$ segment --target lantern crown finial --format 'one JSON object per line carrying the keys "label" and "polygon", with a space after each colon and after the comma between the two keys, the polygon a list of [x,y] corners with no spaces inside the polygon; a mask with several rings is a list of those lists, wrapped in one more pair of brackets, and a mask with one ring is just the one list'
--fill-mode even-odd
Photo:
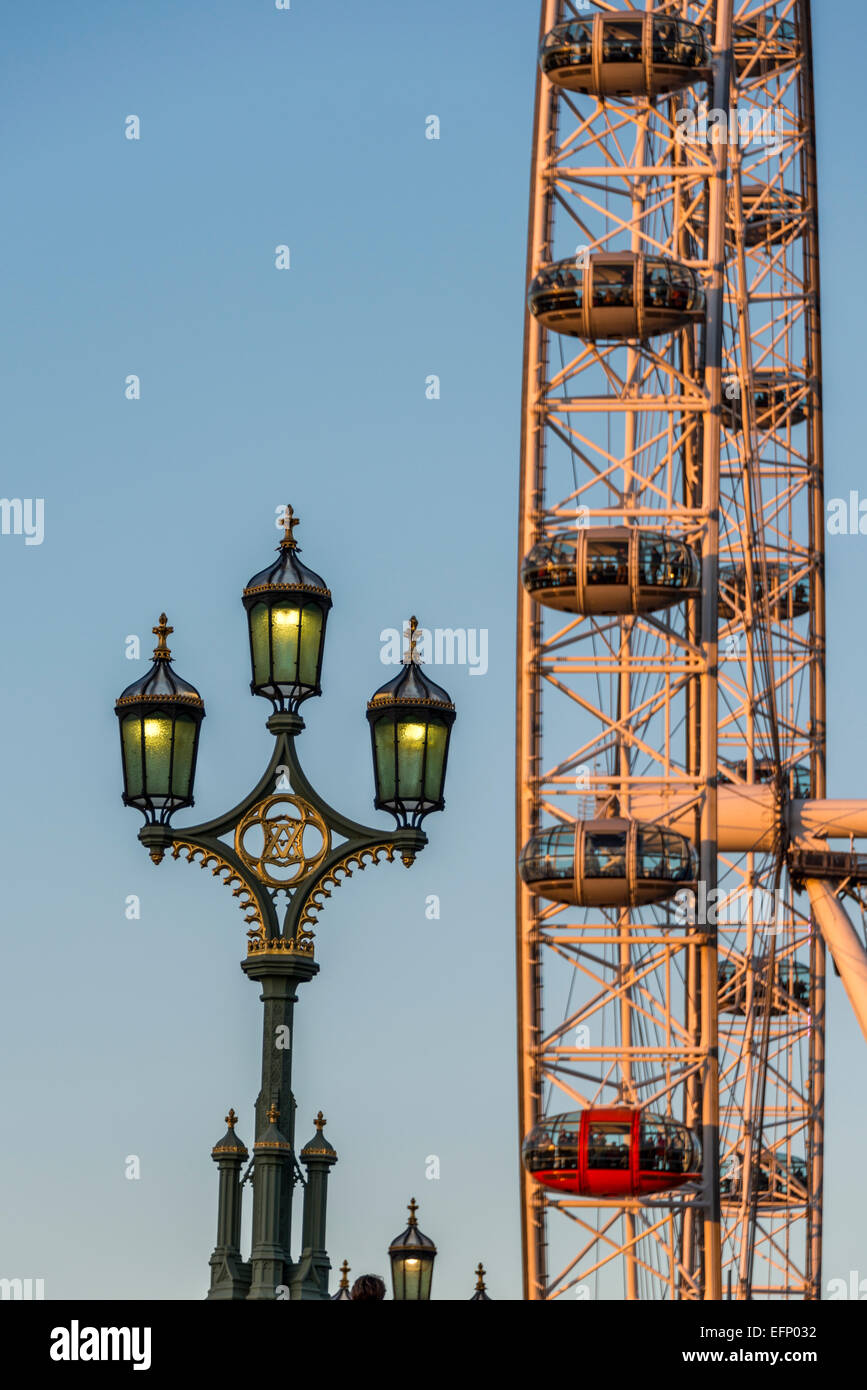
{"label": "lantern crown finial", "polygon": [[158,624],[152,628],[152,632],[157,636],[158,642],[153,654],[155,660],[171,660],[171,653],[166,641],[167,636],[172,634],[174,630],[172,626],[167,625],[167,616],[164,611],[160,616]]}
{"label": "lantern crown finial", "polygon": [[238,1118],[233,1108],[230,1108],[225,1120],[229,1129],[234,1130]]}
{"label": "lantern crown finial", "polygon": [[481,1262],[480,1262],[475,1271],[477,1277],[476,1290],[479,1292],[485,1292],[486,1288],[484,1277],[486,1272]]}
{"label": "lantern crown finial", "polygon": [[409,1224],[410,1227],[417,1227],[418,1224],[416,1214],[418,1209],[418,1205],[413,1197],[408,1205],[408,1209],[410,1213]]}
{"label": "lantern crown finial", "polygon": [[404,636],[407,640],[409,644],[409,648],[406,654],[403,658],[404,664],[421,665],[421,658],[418,652],[418,647],[420,640],[417,636],[417,632],[419,626],[417,617],[413,615],[410,619],[408,627],[404,631]]}
{"label": "lantern crown finial", "polygon": [[349,1281],[348,1276],[350,1271],[350,1267],[345,1259],[340,1267],[341,1279],[339,1287],[342,1289],[349,1289]]}
{"label": "lantern crown finial", "polygon": [[295,550],[299,548],[294,537],[294,529],[299,523],[300,519],[295,515],[293,507],[290,504],[286,504],[283,513],[283,518],[284,536],[280,544],[280,549],[288,549]]}
{"label": "lantern crown finial", "polygon": [[319,1110],[314,1122],[317,1131],[321,1132],[327,1122],[321,1110]]}

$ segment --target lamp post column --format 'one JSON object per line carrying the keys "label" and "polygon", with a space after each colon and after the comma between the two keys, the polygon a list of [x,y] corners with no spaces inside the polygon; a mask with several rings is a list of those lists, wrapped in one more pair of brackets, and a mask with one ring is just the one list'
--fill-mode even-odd
{"label": "lamp post column", "polygon": [[[263,1139],[270,1124],[269,1113],[274,1106],[283,1119],[281,1130],[288,1143],[287,1153],[281,1167],[277,1196],[277,1233],[274,1238],[280,1243],[286,1268],[277,1283],[288,1282],[291,1261],[291,1227],[294,1180],[294,1122],[295,1102],[291,1086],[294,1009],[299,984],[313,977],[319,969],[312,957],[301,957],[288,950],[281,950],[272,940],[263,951],[253,949],[240,966],[248,978],[260,982],[263,1007],[263,1021],[261,1086],[255,1109],[256,1141]],[[254,1173],[254,1229],[259,1198],[259,1185],[255,1176],[260,1162],[257,1155]]]}

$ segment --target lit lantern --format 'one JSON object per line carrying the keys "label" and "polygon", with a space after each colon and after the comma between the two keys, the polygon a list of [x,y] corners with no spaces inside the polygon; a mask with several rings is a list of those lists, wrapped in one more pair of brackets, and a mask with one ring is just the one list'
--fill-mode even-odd
{"label": "lit lantern", "polygon": [[172,632],[164,612],[153,631],[158,639],[153,665],[146,675],[125,689],[116,703],[115,710],[119,720],[124,781],[123,803],[142,811],[147,823],[167,824],[174,810],[194,804],[193,789],[200,725],[205,713],[203,702],[195,688],[177,675],[171,664],[171,653],[165,640]]}
{"label": "lit lantern", "polygon": [[434,1259],[437,1253],[436,1245],[419,1229],[416,1216],[418,1205],[413,1197],[409,1205],[410,1217],[407,1229],[393,1240],[389,1248],[392,1271],[393,1296],[396,1301],[430,1300]]}
{"label": "lit lantern", "polygon": [[417,650],[417,619],[412,617],[409,634],[410,648],[401,673],[379,689],[368,703],[367,716],[371,729],[375,779],[375,806],[393,814],[400,826],[418,826],[426,815],[444,808],[443,796],[450,732],[456,716],[454,705],[446,691],[423,675]]}
{"label": "lit lantern", "polygon": [[278,560],[250,580],[243,593],[243,601],[248,617],[252,670],[251,692],[272,701],[275,711],[296,711],[303,700],[321,693],[320,680],[327,615],[332,605],[331,595],[322,578],[298,561],[299,549],[292,533],[298,522],[291,506],[286,506],[284,519],[285,535],[278,548]]}

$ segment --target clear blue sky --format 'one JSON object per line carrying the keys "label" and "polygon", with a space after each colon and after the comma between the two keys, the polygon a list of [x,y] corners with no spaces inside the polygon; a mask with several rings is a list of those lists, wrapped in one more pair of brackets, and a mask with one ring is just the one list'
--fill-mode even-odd
{"label": "clear blue sky", "polygon": [[[19,2],[4,9],[3,154],[4,188],[3,495],[45,498],[44,544],[0,536],[5,672],[0,693],[4,738],[0,847],[5,915],[0,1021],[3,1127],[2,1277],[44,1277],[46,1297],[203,1297],[215,1232],[217,1179],[209,1154],[232,1104],[248,1144],[259,1077],[260,1003],[239,969],[245,926],[229,894],[208,876],[170,861],[155,869],[135,838],[140,818],[122,807],[113,699],[145,666],[124,659],[124,638],[137,633],[149,652],[151,625],[167,609],[177,668],[206,698],[194,819],[214,814],[247,792],[270,754],[266,702],[251,700],[241,587],[274,553],[274,507],[290,500],[300,514],[303,557],[334,591],[322,700],[309,704],[301,756],[320,791],[358,819],[375,819],[365,701],[385,677],[378,634],[416,612],[425,625],[489,630],[488,674],[436,668],[458,706],[445,815],[429,820],[431,844],[410,874],[398,865],[355,876],[328,904],[316,942],[321,975],[303,989],[296,1017],[296,1090],[302,1143],[320,1106],[340,1159],[330,1186],[329,1245],[333,1263],[386,1273],[386,1249],[415,1194],[422,1226],[440,1245],[434,1296],[469,1299],[480,1258],[494,1298],[519,1297],[513,921],[513,622],[523,286],[537,3],[334,4],[153,0],[146,6]],[[867,13],[855,0],[824,0],[815,19],[822,209],[828,498],[863,487],[862,440],[865,204],[860,110]],[[826,1279],[866,1267],[863,1181],[865,1050],[837,980],[831,982]],[[864,644],[856,627],[867,582],[867,537],[835,537],[829,544],[830,794],[867,795]],[[276,245],[290,245],[291,271],[274,269]],[[141,896],[141,921],[125,920],[128,894]],[[141,400],[124,399],[127,375],[141,377]],[[141,118],[141,140],[123,138],[127,115]],[[140,1156],[141,1180],[125,1180],[124,1159]],[[425,919],[425,897],[440,896],[440,921]],[[424,139],[429,114],[441,118],[441,140]],[[425,399],[428,375],[441,377],[441,399]],[[442,1176],[427,1181],[424,1164],[435,1153]]]}

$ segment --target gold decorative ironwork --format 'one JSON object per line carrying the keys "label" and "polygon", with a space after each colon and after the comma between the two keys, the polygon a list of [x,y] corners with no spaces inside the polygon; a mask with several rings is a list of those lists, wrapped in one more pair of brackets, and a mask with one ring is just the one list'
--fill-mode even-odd
{"label": "gold decorative ironwork", "polygon": [[171,660],[171,654],[166,641],[167,636],[173,634],[174,628],[167,625],[167,613],[161,613],[158,624],[152,628],[152,632],[157,636],[158,642],[153,654],[155,660]]}
{"label": "gold decorative ironwork", "polygon": [[320,1110],[317,1115],[314,1122],[317,1131],[321,1132],[327,1122],[321,1110]]}
{"label": "gold decorative ironwork", "polygon": [[259,937],[251,934],[252,938],[248,943],[247,951],[248,955],[293,953],[312,956],[314,951],[313,942],[313,932],[306,931],[299,934],[298,938],[268,938],[264,936]]}
{"label": "gold decorative ironwork", "polygon": [[343,881],[338,875],[342,873],[344,878],[351,877],[353,872],[351,865],[362,871],[366,868],[365,858],[369,859],[371,864],[377,864],[383,856],[390,862],[394,860],[395,847],[393,842],[384,842],[352,851],[328,869],[310,891],[298,924],[298,936],[309,935],[305,930],[306,926],[315,922],[324,905],[324,899],[331,896],[331,888],[340,886]]}
{"label": "gold decorative ironwork", "polygon": [[[271,887],[288,888],[318,869],[330,849],[330,832],[319,811],[301,798],[286,792],[279,792],[266,798],[247,812],[237,827],[235,839],[236,852],[243,863],[258,879]],[[248,847],[248,836],[261,835],[262,847],[259,853],[253,853]],[[311,847],[311,839],[317,842]]]}
{"label": "gold decorative ironwork", "polygon": [[233,896],[239,899],[238,905],[245,914],[245,921],[252,927],[246,935],[264,940],[266,935],[266,930],[259,906],[252,890],[240,876],[234,866],[221,857],[217,852],[182,840],[174,840],[172,844],[172,857],[177,860],[183,850],[186,854],[187,863],[197,862],[197,856],[201,856],[198,861],[201,868],[211,868],[212,875],[220,877],[225,886],[237,885],[231,888]]}

